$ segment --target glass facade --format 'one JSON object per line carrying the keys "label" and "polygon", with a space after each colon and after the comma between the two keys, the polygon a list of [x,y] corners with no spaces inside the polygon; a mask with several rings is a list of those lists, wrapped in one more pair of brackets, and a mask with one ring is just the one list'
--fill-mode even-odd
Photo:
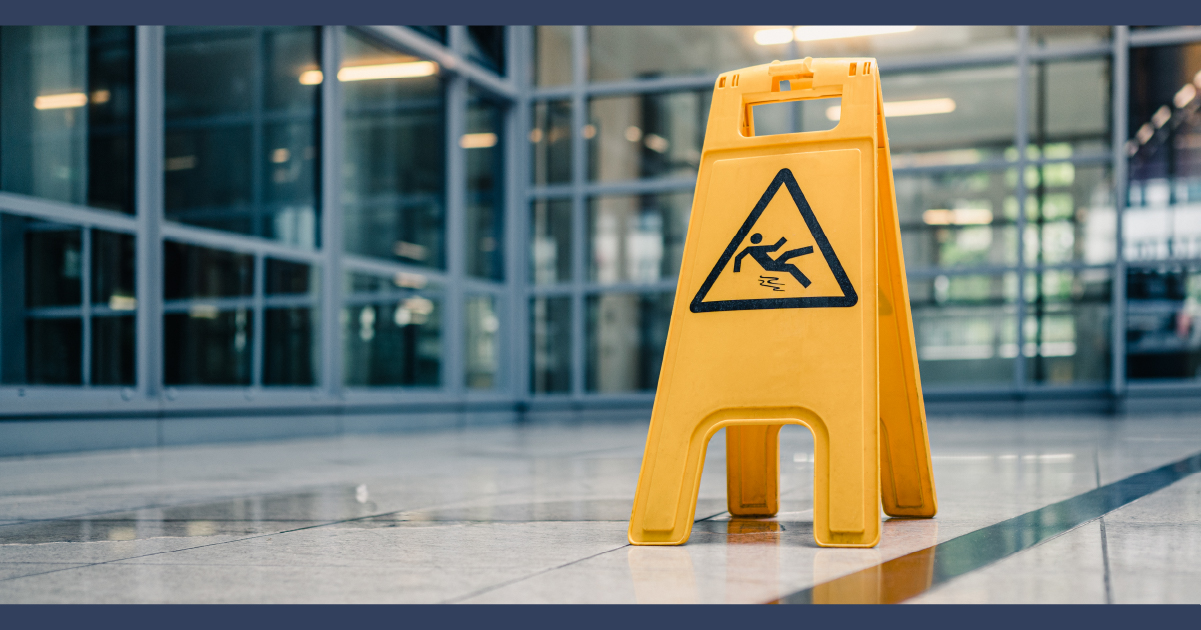
{"label": "glass facade", "polygon": [[[1171,41],[1128,27],[922,26],[868,34],[809,27],[465,26],[363,27],[40,27],[0,26],[0,391],[6,414],[26,415],[177,408],[292,408],[319,403],[352,409],[464,403],[649,401],[657,383],[706,128],[713,79],[719,71],[790,57],[865,55],[879,57],[889,129],[918,352],[926,393],[957,399],[1061,392],[1086,398],[1164,386],[1201,393],[1201,34],[1183,30]],[[837,101],[756,108],[757,130],[780,133],[832,128],[838,118]],[[903,104],[935,101],[939,111],[916,115]]]}

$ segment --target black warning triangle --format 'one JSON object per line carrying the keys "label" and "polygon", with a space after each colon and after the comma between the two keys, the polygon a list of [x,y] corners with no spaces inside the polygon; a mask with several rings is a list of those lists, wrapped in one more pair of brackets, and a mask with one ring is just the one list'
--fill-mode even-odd
{"label": "black warning triangle", "polygon": [[[791,171],[786,168],[779,171],[743,224],[721,256],[691,302],[689,311],[696,313],[723,311],[799,308],[850,307],[857,303],[858,297],[852,284]],[[707,303],[704,299],[741,244],[776,194],[782,184],[787,188],[842,292],[843,296],[788,297],[711,301]]]}

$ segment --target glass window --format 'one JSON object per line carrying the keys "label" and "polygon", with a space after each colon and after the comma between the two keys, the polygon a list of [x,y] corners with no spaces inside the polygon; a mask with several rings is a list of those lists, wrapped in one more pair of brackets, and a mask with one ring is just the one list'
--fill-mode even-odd
{"label": "glass window", "polygon": [[264,361],[262,379],[264,385],[312,385],[316,383],[317,361],[314,308],[304,307],[272,308],[264,308]]}
{"label": "glass window", "polygon": [[1054,384],[1081,382],[1106,382],[1110,371],[1110,312],[1111,272],[1106,269],[1070,270],[1064,269],[1028,274],[1025,286],[1027,315],[1025,320],[1024,351],[1027,363],[1027,377],[1031,382]]}
{"label": "glass window", "polygon": [[485,295],[467,296],[465,301],[466,345],[466,387],[473,389],[490,389],[498,386],[500,320],[497,314],[497,300],[495,296]]}
{"label": "glass window", "polygon": [[253,256],[249,254],[234,253],[170,241],[164,241],[164,296],[166,300],[248,296],[253,294]]}
{"label": "glass window", "polygon": [[240,307],[229,310],[220,310],[214,305],[194,304],[186,312],[169,312],[164,315],[164,380],[166,385],[238,385],[247,386],[251,384],[251,333],[253,329],[253,313],[248,308]]}
{"label": "glass window", "polygon": [[[302,263],[266,258],[264,262],[266,304],[264,310],[264,346],[262,378],[263,385],[312,385],[316,383],[316,375],[319,370],[316,314],[318,306],[317,277],[312,266]],[[308,295],[308,299],[302,304],[297,304],[297,298]]]}
{"label": "glass window", "polygon": [[391,279],[352,273],[346,285],[351,294],[342,314],[342,331],[344,362],[344,384],[351,386],[438,386],[441,382],[441,289],[419,274],[401,273]]}
{"label": "glass window", "polygon": [[896,175],[895,185],[905,262],[908,269],[1016,264],[1016,234],[1017,204],[1014,189],[1016,178],[1011,183],[1005,171],[953,172]]}
{"label": "glass window", "polygon": [[534,66],[535,84],[539,86],[553,86],[570,84],[573,79],[573,26],[534,26]]}
{"label": "glass window", "polygon": [[113,316],[94,316],[92,322],[91,384],[96,385],[118,385],[131,386],[135,384],[135,372],[136,360],[135,356],[136,340],[135,317],[131,315],[117,315]]}
{"label": "glass window", "polygon": [[468,54],[469,58],[490,70],[502,76],[506,75],[506,26],[466,26],[467,34]]}
{"label": "glass window", "polygon": [[164,377],[166,385],[251,385],[251,368],[253,317],[249,296],[253,295],[254,273],[253,256],[169,241],[164,241],[164,308]]}
{"label": "glass window", "polygon": [[1017,355],[1017,327],[1016,320],[1017,276],[1013,273],[995,276],[973,275],[910,279],[909,286],[918,356],[922,381],[925,386],[980,384],[1006,385],[1013,383],[1014,369],[1013,362]]}
{"label": "glass window", "polygon": [[590,26],[589,31],[589,78],[594,81],[616,80],[711,73],[715,75],[723,71],[764,63],[783,58],[777,46],[760,46],[753,40],[757,27],[747,26]]}
{"label": "glass window", "polygon": [[[882,65],[881,84],[894,167],[969,164],[1003,157],[1006,149],[1014,144],[1017,97],[1017,67],[1011,65],[944,71],[898,74],[890,73]],[[838,112],[831,110],[820,112],[805,108],[806,116],[824,116],[828,119],[838,119]],[[803,129],[812,129],[819,121],[806,119]],[[897,103],[905,103],[903,112],[897,110]]]}
{"label": "glass window", "polygon": [[77,305],[81,303],[83,261],[82,256],[82,232],[79,228],[39,222],[29,222],[26,228],[24,249],[26,274],[25,288],[26,304],[29,308]]}
{"label": "glass window", "polygon": [[82,385],[82,323],[78,317],[29,317],[26,322],[25,336],[27,340],[26,369],[27,376],[24,382],[31,384],[64,385]]}
{"label": "glass window", "polygon": [[1110,63],[1108,58],[1056,62],[1033,62],[1030,69],[1029,109],[1028,116],[1029,127],[1030,157],[1036,158],[1045,153],[1048,158],[1063,158],[1084,153],[1109,153],[1112,94],[1110,87]]}
{"label": "glass window", "polygon": [[273,239],[308,248],[317,247],[319,230],[317,138],[321,75],[319,64],[320,31],[312,27],[167,27],[165,61],[165,209],[168,220]]}
{"label": "glass window", "polygon": [[[24,250],[24,279],[15,286],[5,287],[6,301],[24,293],[25,309],[6,308],[19,326],[23,320],[24,326],[19,335],[6,334],[4,348],[12,382],[33,384],[78,385],[83,383],[82,361],[83,327],[80,309],[83,283],[82,231],[78,228],[19,219],[10,224],[16,236],[24,229],[24,242],[17,252]],[[25,342],[23,352],[11,352],[22,338]],[[19,267],[4,274],[13,281]],[[24,365],[16,365],[23,355]]]}
{"label": "glass window", "polygon": [[549,284],[572,281],[572,201],[568,199],[553,199],[551,200],[537,200],[531,203],[531,226],[530,272],[533,284]]}
{"label": "glass window", "polygon": [[470,275],[495,280],[504,280],[504,150],[503,146],[504,108],[472,88],[467,113],[467,133],[460,138],[460,148],[466,152],[467,176],[467,271]]}
{"label": "glass window", "polygon": [[572,388],[571,379],[572,336],[571,329],[571,297],[534,297],[530,304],[531,326],[530,330],[531,350],[531,392],[538,393],[570,392]]}
{"label": "glass window", "polygon": [[634,196],[609,196],[590,199],[589,208],[589,280],[603,284],[626,282],[647,283],[676,279],[682,257],[692,199],[692,193],[662,194]]}
{"label": "glass window", "polygon": [[532,183],[540,185],[570,183],[572,179],[571,122],[571,101],[561,101],[541,101],[533,103],[531,128],[529,139],[532,145]]}
{"label": "glass window", "polygon": [[0,155],[0,190],[133,214],[133,27],[41,26],[0,26]]}
{"label": "glass window", "polygon": [[444,267],[445,193],[445,122],[444,87],[438,64],[379,46],[350,30],[345,39],[343,69],[338,74],[344,84],[345,114],[343,177],[344,241],[347,253],[397,260],[411,264],[439,268]]}
{"label": "glass window", "polygon": [[91,368],[91,384],[96,385],[133,385],[135,381],[135,358],[136,340],[135,317],[129,313],[137,309],[135,277],[135,236],[92,229],[91,234],[92,267],[91,292],[93,301]]}
{"label": "glass window", "polygon": [[93,305],[105,305],[113,311],[127,311],[136,309],[135,286],[135,237],[132,235],[95,230],[91,232],[92,244],[92,279],[91,288]]}
{"label": "glass window", "polygon": [[652,391],[657,386],[674,298],[672,293],[655,294],[604,294],[589,296],[587,305],[588,360],[586,382],[588,391],[605,392]]}
{"label": "glass window", "polygon": [[1027,219],[1025,249],[1026,263],[1040,265],[1082,261],[1092,264],[1113,262],[1115,252],[1115,218],[1112,201],[1112,187],[1108,166],[1085,166],[1062,162],[1027,168]]}
{"label": "glass window", "polygon": [[589,165],[591,180],[615,181],[646,177],[695,176],[699,167],[711,96],[709,89],[694,92],[658,93],[593,99],[589,103],[589,125],[584,132],[589,141]]}
{"label": "glass window", "polygon": [[267,295],[286,295],[305,294],[315,290],[317,277],[313,272],[313,268],[307,264],[280,260],[268,257],[265,261],[265,290]]}
{"label": "glass window", "polygon": [[1130,139],[1127,143],[1130,177],[1127,208],[1123,217],[1123,253],[1127,260],[1201,259],[1201,118],[1197,113],[1201,90],[1201,44],[1131,49]]}
{"label": "glass window", "polygon": [[1201,267],[1194,264],[1130,268],[1127,275],[1126,356],[1127,377],[1131,379],[1193,379],[1201,377]]}
{"label": "glass window", "polygon": [[[134,354],[133,313],[136,309],[134,278],[134,236],[44,222],[8,215],[0,215],[0,310],[0,382],[17,384],[132,385],[134,381]],[[90,284],[91,317],[85,317],[84,290]],[[85,367],[83,348],[90,335],[91,363]],[[90,261],[83,258],[90,246]]]}

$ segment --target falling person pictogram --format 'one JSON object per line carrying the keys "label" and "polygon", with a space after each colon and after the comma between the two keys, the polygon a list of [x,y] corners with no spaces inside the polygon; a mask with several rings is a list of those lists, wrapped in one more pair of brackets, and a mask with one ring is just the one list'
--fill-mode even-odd
{"label": "falling person pictogram", "polygon": [[811,281],[794,265],[786,261],[790,259],[809,254],[813,252],[812,245],[784,252],[774,259],[769,254],[779,249],[786,243],[787,239],[783,236],[774,245],[758,245],[763,239],[761,234],[757,233],[752,235],[750,239],[753,244],[743,249],[735,258],[733,272],[740,273],[742,259],[749,254],[765,271],[788,272],[805,288],[810,287]]}

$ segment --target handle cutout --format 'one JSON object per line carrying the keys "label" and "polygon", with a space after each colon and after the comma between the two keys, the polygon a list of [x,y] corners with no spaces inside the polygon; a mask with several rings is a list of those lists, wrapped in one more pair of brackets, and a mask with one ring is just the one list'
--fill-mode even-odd
{"label": "handle cutout", "polygon": [[755,137],[803,132],[824,131],[835,128],[839,121],[836,113],[831,119],[831,112],[841,112],[841,97],[828,97],[826,98],[769,102],[747,105],[746,110],[747,121],[743,129],[743,136]]}

